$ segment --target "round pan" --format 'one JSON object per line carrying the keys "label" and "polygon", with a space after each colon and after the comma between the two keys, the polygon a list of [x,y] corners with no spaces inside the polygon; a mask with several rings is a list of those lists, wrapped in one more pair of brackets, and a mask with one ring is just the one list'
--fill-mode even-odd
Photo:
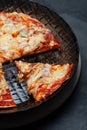
{"label": "round pan", "polygon": [[[33,99],[27,95],[24,102],[21,100],[20,93],[14,90],[13,90],[15,93],[19,98],[20,103],[19,103],[17,108],[1,109],[0,108],[1,123],[0,127],[3,128],[18,126],[29,123],[31,123],[47,115],[56,109],[60,107],[69,96],[70,96],[74,89],[79,78],[81,65],[81,61],[79,52],[79,48],[77,40],[72,30],[68,24],[57,14],[48,8],[37,3],[26,0],[1,0],[0,5],[0,11],[13,12],[13,11],[22,12],[28,14],[33,17],[36,18],[46,25],[47,27],[51,29],[55,36],[58,38],[61,45],[62,51],[62,53],[60,53],[56,50],[47,52],[40,54],[34,55],[29,57],[25,57],[21,58],[23,60],[29,62],[36,62],[51,63],[60,64],[69,63],[73,63],[74,65],[74,69],[71,77],[70,80],[69,80],[63,84],[61,88],[55,92],[44,101],[40,103],[35,103]],[[3,65],[3,68],[6,74],[7,74],[6,77],[10,85],[10,82],[8,76],[16,78],[17,71],[16,70],[14,63],[8,63]],[[23,85],[22,83],[22,88],[25,87],[24,83]],[[14,81],[12,86],[12,83],[10,86],[11,88],[14,84]],[[23,91],[24,91],[24,89],[20,90]],[[12,72],[14,71],[15,73]]]}

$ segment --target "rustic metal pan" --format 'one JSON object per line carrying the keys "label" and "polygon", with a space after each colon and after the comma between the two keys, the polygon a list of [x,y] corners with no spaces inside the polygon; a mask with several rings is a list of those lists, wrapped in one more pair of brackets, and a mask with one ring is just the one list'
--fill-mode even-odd
{"label": "rustic metal pan", "polygon": [[34,55],[29,57],[25,57],[21,58],[21,60],[29,62],[34,62],[53,63],[58,64],[69,63],[73,63],[74,65],[74,69],[71,77],[70,80],[66,81],[59,90],[52,94],[49,98],[44,101],[40,103],[35,103],[33,99],[27,93],[26,89],[25,88],[26,84],[24,83],[19,84],[17,77],[17,70],[14,64],[15,63],[9,63],[3,64],[3,69],[5,72],[5,76],[10,88],[11,93],[14,99],[18,106],[17,108],[4,109],[0,109],[0,128],[4,128],[18,126],[29,123],[33,122],[47,115],[57,108],[59,108],[68,97],[70,96],[74,89],[78,80],[80,72],[81,65],[78,42],[72,30],[68,24],[57,14],[48,8],[37,3],[29,1],[30,0],[1,0],[0,3],[0,11],[13,12],[13,11],[22,12],[28,14],[33,17],[38,19],[42,22],[49,28],[51,29],[54,34],[59,40],[62,48],[62,52],[60,53],[56,50],[47,52],[40,54]]}

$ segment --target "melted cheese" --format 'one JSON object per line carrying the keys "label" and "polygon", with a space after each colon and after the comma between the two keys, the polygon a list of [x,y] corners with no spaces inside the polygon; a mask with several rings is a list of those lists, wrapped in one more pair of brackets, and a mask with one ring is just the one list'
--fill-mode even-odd
{"label": "melted cheese", "polygon": [[56,69],[53,71],[51,71],[51,75],[45,78],[44,76],[45,79],[44,81],[46,81],[44,82],[50,84],[53,83],[55,81],[62,79],[67,73],[69,65],[69,64],[62,66],[58,66],[60,65],[53,67]]}
{"label": "melted cheese", "polygon": [[[62,85],[63,82],[67,80],[70,76],[71,71],[72,69],[72,65],[68,64],[69,63],[62,65],[55,65],[47,64],[39,63],[33,64],[20,61],[17,61],[16,63],[18,70],[20,70],[19,72],[23,73],[24,77],[23,77],[25,81],[27,84],[27,86],[29,94],[32,94],[35,99],[35,100],[40,101],[40,100],[45,98],[47,93],[48,96],[49,95]],[[27,69],[24,69],[25,68]],[[19,74],[20,76],[20,73]]]}
{"label": "melted cheese", "polygon": [[27,51],[30,52],[28,51],[32,52],[40,46],[40,43],[44,42],[45,40],[42,34],[40,32],[40,34],[32,36],[33,37],[30,37],[28,45],[30,47],[25,47],[24,50],[26,53]]}
{"label": "melted cheese", "polygon": [[[33,53],[37,48],[41,47],[43,42],[46,42],[44,35],[44,32],[46,35],[46,33],[50,31],[50,30],[44,27],[44,26],[42,27],[38,26],[35,24],[33,24],[30,20],[30,24],[31,23],[29,27],[23,22],[22,21],[18,22],[17,23],[14,19],[14,21],[10,18],[5,17],[2,13],[0,16],[1,21],[5,24],[4,25],[0,27],[0,54],[3,55],[1,56],[6,58],[4,59],[11,60],[17,58],[19,58],[21,55],[21,50],[23,55],[24,55]],[[18,16],[17,17],[21,18],[20,17],[21,14],[17,15],[17,14],[18,13],[12,13]],[[1,62],[3,61],[4,63],[3,59]],[[9,13],[8,15],[10,15]],[[20,55],[19,53],[20,51]]]}
{"label": "melted cheese", "polygon": [[1,73],[0,76],[0,95],[5,94],[6,94],[6,90],[8,89],[8,86],[4,77],[4,75],[1,69],[0,72]]}
{"label": "melted cheese", "polygon": [[[54,82],[55,83],[57,81],[59,81],[64,78],[67,74],[69,68],[69,64],[66,64],[62,66],[60,65],[53,65],[53,66],[49,64],[45,64],[39,63],[38,64],[36,67],[35,69],[35,67],[31,65],[32,66],[28,66],[31,64],[27,64],[24,62],[21,62],[20,60],[19,64],[19,68],[21,68],[21,70],[26,77],[26,71],[27,73],[27,80],[28,89],[30,89],[30,93],[37,93],[38,87],[41,85],[47,85],[47,89],[51,89],[50,88]],[[31,89],[31,86],[35,86],[34,89]],[[23,69],[23,68],[27,68],[28,69]],[[29,73],[27,72],[31,72],[32,73]],[[24,64],[25,63],[25,66]]]}
{"label": "melted cheese", "polygon": [[[39,78],[34,78],[32,74],[32,78],[33,79],[28,81],[31,81],[31,85],[30,82],[27,82],[28,86],[32,85],[32,83],[34,87],[35,86],[34,90],[31,90],[31,92],[34,91],[34,93],[37,93],[38,87],[41,85],[43,85],[44,88],[44,85],[47,85],[46,87],[48,88],[46,89],[50,89],[50,88],[55,82],[60,80],[64,78],[67,73],[69,65],[68,64],[62,67],[58,66],[53,67],[56,69],[53,71],[51,70],[51,66],[49,65],[46,66],[48,67],[44,66],[46,67],[42,69],[44,70],[39,72],[41,73],[38,73],[36,77],[37,77]],[[29,78],[31,79],[31,77]]]}
{"label": "melted cheese", "polygon": [[[35,74],[31,75],[27,83],[28,83],[28,86],[34,84],[35,82],[35,86],[43,83],[45,84],[49,84],[49,85],[55,81],[62,79],[67,73],[67,72],[69,65],[70,64],[68,64],[64,66],[63,67],[58,65],[53,67],[55,68],[54,69],[56,70],[52,71],[51,68],[52,70],[51,65],[46,64],[45,67],[44,65],[42,69],[41,67],[41,69],[38,74],[37,72],[35,76]],[[37,69],[38,71],[39,67],[39,65]],[[41,76],[41,80],[40,78]]]}

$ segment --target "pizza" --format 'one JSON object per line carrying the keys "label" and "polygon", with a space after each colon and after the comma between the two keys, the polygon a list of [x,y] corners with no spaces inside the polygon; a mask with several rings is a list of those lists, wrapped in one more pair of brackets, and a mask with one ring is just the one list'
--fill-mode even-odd
{"label": "pizza", "polygon": [[5,108],[16,107],[16,105],[14,101],[14,99],[13,99],[11,94],[7,83],[5,79],[4,72],[3,73],[2,68],[0,68],[0,108]]}
{"label": "pizza", "polygon": [[22,80],[26,82],[27,86],[27,90],[30,95],[32,95],[36,102],[39,102],[44,100],[45,99],[54,92],[61,87],[64,82],[70,78],[73,67],[73,64],[69,64],[69,63],[61,65],[49,64],[45,63],[47,64],[41,63],[29,63],[21,61],[15,61],[16,66],[18,70],[18,77],[21,82]]}
{"label": "pizza", "polygon": [[55,37],[50,29],[49,29],[42,23],[38,20],[32,17],[27,14],[15,12],[1,12],[0,15],[0,63],[4,63],[9,61],[13,61],[15,59],[21,58],[21,57],[33,54],[41,53],[49,50],[56,49],[61,50],[61,49],[60,45],[58,41]]}
{"label": "pizza", "polygon": [[26,83],[27,90],[28,94],[33,96],[33,97],[36,102],[40,102],[44,100],[53,93],[61,87],[63,83],[69,79],[70,79],[73,67],[73,64],[71,64],[67,63],[62,65],[56,64],[41,63],[41,62],[36,63],[32,63],[24,62],[20,60],[18,62],[18,58],[21,58],[25,56],[35,55],[36,54],[41,53],[55,49],[56,49],[61,52],[61,47],[59,41],[55,37],[52,31],[48,28],[41,22],[39,20],[32,17],[27,14],[15,12],[1,12],[0,15],[0,108],[4,108],[17,107],[17,105],[11,94],[8,83],[7,82],[5,78],[4,71],[2,68],[3,63],[10,62],[14,62],[18,71],[18,77],[20,82],[23,81]]}

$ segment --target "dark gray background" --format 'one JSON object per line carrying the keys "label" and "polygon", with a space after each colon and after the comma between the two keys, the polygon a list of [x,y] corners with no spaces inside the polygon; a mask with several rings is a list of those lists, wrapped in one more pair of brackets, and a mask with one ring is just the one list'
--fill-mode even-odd
{"label": "dark gray background", "polygon": [[81,59],[82,65],[81,74],[77,85],[75,90],[71,96],[63,105],[60,109],[58,109],[52,113],[50,115],[39,121],[34,124],[27,124],[26,126],[18,127],[20,128],[34,130],[87,130],[87,0],[32,0],[40,3],[48,7],[56,12],[61,16],[62,16],[65,21],[70,25],[77,38],[80,50]]}

